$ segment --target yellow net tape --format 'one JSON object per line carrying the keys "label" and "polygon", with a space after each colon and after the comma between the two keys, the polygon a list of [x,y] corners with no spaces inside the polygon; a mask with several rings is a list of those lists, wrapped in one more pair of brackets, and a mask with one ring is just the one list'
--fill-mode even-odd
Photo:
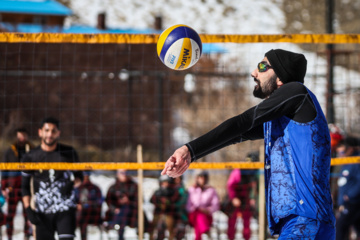
{"label": "yellow net tape", "polygon": [[[23,42],[42,43],[83,43],[100,44],[104,43],[111,44],[109,43],[118,44],[156,44],[160,34],[76,34],[54,33],[0,33],[0,42],[17,43]],[[360,44],[360,34],[284,34],[262,35],[238,35],[234,34],[232,35],[218,34],[199,34],[203,43],[272,43],[276,42],[299,43],[312,43],[335,44],[343,44],[347,43]]]}
{"label": "yellow net tape", "polygon": [[[35,170],[44,169],[67,170],[109,170],[124,169],[135,170],[139,169],[148,170],[159,170],[163,169],[165,163],[163,162],[132,163],[115,163],[93,162],[85,162],[81,163],[0,163],[0,170]],[[262,169],[264,166],[264,164],[260,162],[195,162],[190,165],[190,169],[234,169],[238,168],[243,169]],[[360,163],[360,155],[355,157],[337,158],[332,159],[331,165],[336,165],[351,164]]]}

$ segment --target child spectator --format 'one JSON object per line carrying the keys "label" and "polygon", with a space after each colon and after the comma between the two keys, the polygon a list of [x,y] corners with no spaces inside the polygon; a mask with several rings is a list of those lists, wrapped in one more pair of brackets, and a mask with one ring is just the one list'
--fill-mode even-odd
{"label": "child spectator", "polygon": [[[174,240],[174,235],[176,208],[176,203],[179,199],[179,195],[177,189],[175,189],[173,179],[165,175],[161,175],[159,179],[159,183],[160,187],[159,189],[155,191],[150,200],[150,201],[155,207],[154,214],[154,218],[152,224],[152,228],[150,234],[150,240],[154,240],[155,229],[157,233],[157,240],[161,240],[165,237],[165,228],[166,228],[169,233],[169,240]],[[165,227],[163,227],[165,222]]]}
{"label": "child spectator", "polygon": [[229,240],[234,240],[236,231],[236,222],[238,217],[241,217],[243,221],[243,237],[245,240],[249,240],[251,236],[250,224],[250,220],[253,214],[253,210],[254,210],[256,206],[256,202],[255,198],[256,194],[256,176],[252,170],[244,171],[240,171],[240,169],[234,169],[231,173],[227,182],[228,200],[227,205],[223,210],[228,217],[228,230],[227,232]]}
{"label": "child spectator", "polygon": [[186,208],[189,214],[189,224],[194,228],[195,232],[195,240],[201,240],[201,235],[204,233],[208,233],[212,225],[213,219],[212,215],[215,211],[219,210],[219,197],[215,189],[208,185],[209,175],[207,171],[203,171],[196,175],[196,181],[195,185],[189,188],[188,191],[189,194]]}
{"label": "child spectator", "polygon": [[185,236],[186,226],[188,223],[188,215],[186,210],[186,206],[188,197],[188,193],[184,185],[182,179],[184,178],[181,176],[174,179],[175,185],[175,187],[179,195],[179,199],[178,200],[175,204],[176,209],[175,216],[175,238],[176,240],[180,240],[184,239]]}

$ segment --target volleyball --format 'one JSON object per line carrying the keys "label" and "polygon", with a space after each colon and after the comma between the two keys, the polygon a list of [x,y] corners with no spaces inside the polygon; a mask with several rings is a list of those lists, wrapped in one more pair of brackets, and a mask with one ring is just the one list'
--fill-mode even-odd
{"label": "volleyball", "polygon": [[165,65],[171,69],[178,70],[183,70],[187,69],[191,67],[200,59],[202,52],[202,43],[200,37],[197,32],[193,29],[185,25],[175,25],[164,30],[159,37],[157,44],[157,53],[160,59]]}

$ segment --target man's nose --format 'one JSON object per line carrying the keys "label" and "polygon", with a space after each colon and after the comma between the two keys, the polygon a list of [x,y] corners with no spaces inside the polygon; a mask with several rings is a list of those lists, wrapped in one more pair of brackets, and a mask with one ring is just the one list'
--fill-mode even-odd
{"label": "man's nose", "polygon": [[257,69],[254,69],[251,74],[252,77],[256,78],[258,74],[258,73]]}

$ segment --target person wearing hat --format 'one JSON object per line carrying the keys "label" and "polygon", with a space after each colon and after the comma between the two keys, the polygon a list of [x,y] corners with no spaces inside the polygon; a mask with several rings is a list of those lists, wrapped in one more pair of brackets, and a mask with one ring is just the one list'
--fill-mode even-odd
{"label": "person wearing hat", "polygon": [[279,239],[335,239],[335,219],[332,209],[332,201],[329,182],[331,154],[330,147],[330,136],[327,122],[316,96],[304,85],[304,79],[308,62],[303,54],[288,51],[280,49],[273,49],[268,51],[251,74],[254,79],[255,85],[253,92],[254,97],[264,99],[261,103],[232,118],[225,121],[207,133],[187,143],[175,151],[167,161],[161,174],[176,177],[184,173],[192,162],[204,156],[229,145],[249,140],[264,139],[265,153],[265,185],[268,223],[272,235],[279,235]]}
{"label": "person wearing hat", "polygon": [[161,240],[165,238],[165,230],[167,229],[169,233],[168,240],[174,240],[175,234],[175,221],[176,207],[176,203],[179,199],[179,194],[175,188],[173,179],[164,174],[159,177],[159,187],[153,194],[150,199],[150,201],[154,206],[153,218],[151,230],[150,235],[150,240],[156,239]]}

